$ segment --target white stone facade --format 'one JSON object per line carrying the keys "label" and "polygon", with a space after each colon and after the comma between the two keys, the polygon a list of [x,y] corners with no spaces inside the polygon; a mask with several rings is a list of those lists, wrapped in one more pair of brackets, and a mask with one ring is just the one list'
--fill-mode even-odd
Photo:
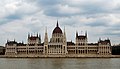
{"label": "white stone facade", "polygon": [[55,28],[52,33],[52,37],[51,37],[49,42],[47,31],[47,27],[45,33],[44,41],[45,42],[41,43],[41,36],[39,35],[38,34],[33,36],[33,35],[28,34],[28,41],[25,45],[23,42],[19,43],[18,44],[15,40],[13,41],[7,41],[7,43],[5,45],[5,55],[15,55],[19,56],[23,55],[26,56],[30,55],[34,56],[39,55],[37,56],[42,55],[46,56],[55,55],[79,55],[77,56],[82,55],[111,55],[111,43],[109,39],[105,40],[99,40],[98,43],[88,43],[87,31],[85,34],[86,35],[78,35],[78,32],[76,32],[76,41],[75,43],[71,41],[72,42],[67,42],[65,28],[63,33],[59,26],[57,21],[57,26]]}

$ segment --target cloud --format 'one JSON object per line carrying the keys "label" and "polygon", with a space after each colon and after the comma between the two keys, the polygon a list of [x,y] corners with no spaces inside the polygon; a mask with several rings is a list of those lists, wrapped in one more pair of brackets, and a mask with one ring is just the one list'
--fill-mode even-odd
{"label": "cloud", "polygon": [[[43,6],[43,9],[45,13],[45,15],[53,16],[57,17],[61,16],[60,17],[67,16],[71,16],[82,15],[80,16],[89,15],[104,14],[115,13],[119,13],[120,11],[116,9],[119,8],[119,3],[120,1],[115,1],[111,0],[113,1],[104,1],[100,0],[102,1],[98,0],[91,1],[87,0],[73,0],[75,1],[71,0],[65,0],[67,1],[55,2],[57,3],[53,2],[54,4],[51,5],[51,1],[49,5],[49,3],[44,3],[47,4]],[[106,3],[106,2],[107,2],[107,6]],[[47,2],[49,2],[48,0]]]}
{"label": "cloud", "polygon": [[22,41],[22,40],[26,41],[27,36],[28,32],[33,33],[37,32],[41,34],[42,38],[42,42],[44,38],[44,32],[46,25],[48,28],[49,39],[50,37],[51,39],[51,34],[56,25],[56,21],[59,20],[60,27],[63,29],[65,25],[66,28],[67,40],[71,40],[75,41],[75,31],[77,30],[79,32],[88,30],[89,42],[95,42],[101,37],[103,38],[110,37],[113,43],[120,43],[119,37],[120,31],[120,13],[120,1],[118,0],[110,0],[112,1],[104,0],[92,0],[94,1],[86,0],[50,0],[52,1],[46,0],[6,0],[2,0],[2,2],[0,2],[0,25],[0,36],[2,36],[1,39],[1,45],[4,45],[7,38],[12,40],[15,38],[17,39],[15,40]]}
{"label": "cloud", "polygon": [[[4,3],[2,5],[1,3],[0,9],[1,7],[0,14],[1,12],[0,19],[1,17],[1,22],[11,21],[12,20],[20,19],[25,16],[28,15],[32,15],[34,13],[39,11],[41,9],[39,8],[38,10],[38,7],[27,3],[28,2],[24,2],[15,0],[9,0],[11,1],[7,0],[2,2]],[[5,21],[5,19],[6,19],[6,20]],[[2,21],[2,20],[3,20],[4,21]]]}

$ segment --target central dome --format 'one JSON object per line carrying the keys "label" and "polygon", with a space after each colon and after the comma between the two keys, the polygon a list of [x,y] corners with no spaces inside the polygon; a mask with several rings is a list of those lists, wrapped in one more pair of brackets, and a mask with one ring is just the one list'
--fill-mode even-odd
{"label": "central dome", "polygon": [[58,20],[57,23],[57,25],[55,29],[53,30],[53,34],[58,33],[62,34],[62,30],[60,28],[58,24]]}

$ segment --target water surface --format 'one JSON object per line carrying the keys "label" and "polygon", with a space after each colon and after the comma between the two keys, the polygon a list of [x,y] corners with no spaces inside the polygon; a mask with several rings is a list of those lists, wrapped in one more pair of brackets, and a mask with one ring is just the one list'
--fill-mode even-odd
{"label": "water surface", "polygon": [[0,69],[120,69],[120,58],[0,58]]}

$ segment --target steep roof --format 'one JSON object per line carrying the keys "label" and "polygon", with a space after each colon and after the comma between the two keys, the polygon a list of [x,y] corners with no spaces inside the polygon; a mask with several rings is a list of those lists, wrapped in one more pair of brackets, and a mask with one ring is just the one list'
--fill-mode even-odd
{"label": "steep roof", "polygon": [[109,44],[107,43],[111,44],[110,40],[108,39],[106,40],[99,40],[98,44],[99,43],[104,44]]}
{"label": "steep roof", "polygon": [[60,28],[58,24],[58,20],[57,22],[57,25],[53,31],[53,34],[58,33],[62,34],[62,30]]}
{"label": "steep roof", "polygon": [[87,36],[81,35],[76,37],[79,39],[84,39],[88,37],[85,37]]}

